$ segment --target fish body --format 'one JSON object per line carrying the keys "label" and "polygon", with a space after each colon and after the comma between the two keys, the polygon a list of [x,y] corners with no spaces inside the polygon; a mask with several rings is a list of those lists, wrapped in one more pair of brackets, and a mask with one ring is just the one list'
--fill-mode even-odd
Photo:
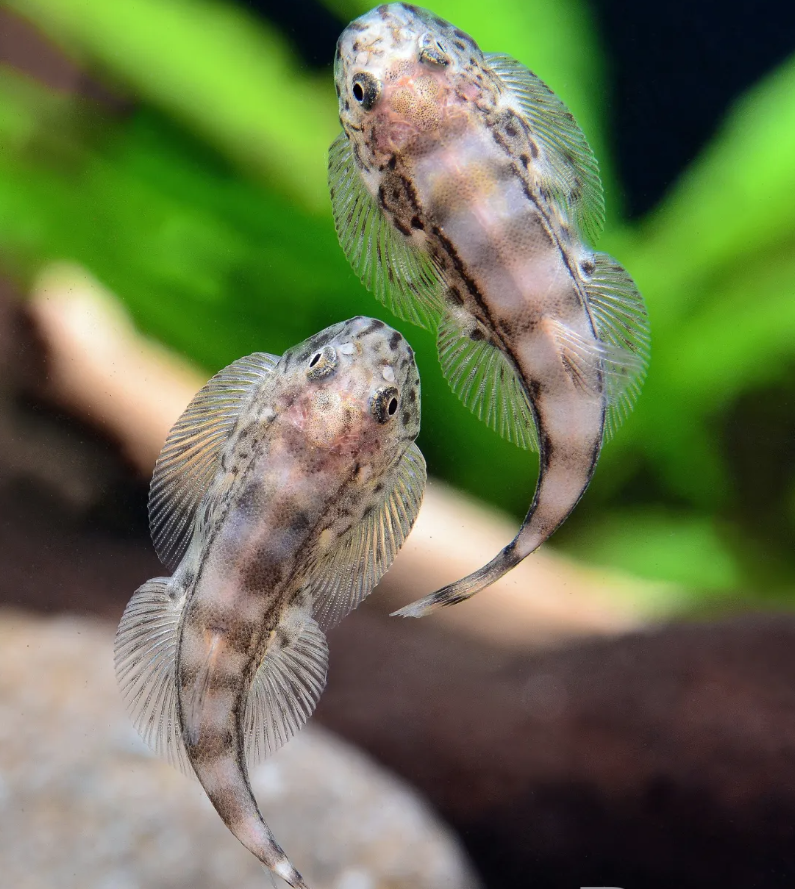
{"label": "fish body", "polygon": [[329,177],[338,235],[351,263],[367,285],[402,318],[436,328],[443,372],[464,402],[508,439],[540,451],[540,471],[535,496],[517,537],[484,568],[397,613],[418,616],[469,597],[501,576],[544,542],[570,514],[591,479],[603,442],[630,408],[644,376],[648,352],[648,324],[643,302],[628,274],[613,259],[586,246],[602,225],[603,203],[596,163],[571,114],[541,81],[509,57],[483,54],[470,36],[425,10],[399,3],[379,7],[350,24],[338,41],[335,73],[343,132],[331,147]]}
{"label": "fish body", "polygon": [[401,335],[377,320],[361,318],[333,326],[278,358],[257,353],[226,368],[201,390],[173,429],[157,464],[149,500],[154,543],[164,563],[175,568],[173,576],[149,581],[131,599],[117,633],[115,657],[118,681],[137,728],[153,747],[185,771],[196,775],[228,829],[267,867],[295,888],[307,886],[274,838],[258,808],[249,784],[248,764],[282,745],[310,716],[325,683],[327,654],[324,632],[367,595],[389,565],[416,517],[424,487],[424,462],[414,442],[419,429],[419,380],[412,352]]}

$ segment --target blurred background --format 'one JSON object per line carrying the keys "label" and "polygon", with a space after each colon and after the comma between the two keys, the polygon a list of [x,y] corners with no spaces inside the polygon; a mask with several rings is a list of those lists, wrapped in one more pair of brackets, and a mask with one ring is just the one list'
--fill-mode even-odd
{"label": "blurred background", "polygon": [[[114,750],[137,775],[157,768],[128,738],[112,685],[107,666],[112,627],[136,585],[162,572],[147,541],[147,478],[170,424],[205,378],[245,353],[281,351],[339,319],[367,313],[399,327],[416,349],[423,385],[422,449],[434,478],[416,535],[382,589],[331,636],[331,677],[316,719],[352,746],[320,733],[306,757],[367,754],[416,829],[385,821],[378,839],[344,838],[324,860],[305,813],[354,804],[315,786],[284,800],[295,807],[293,858],[315,889],[376,889],[406,885],[561,886],[791,886],[795,876],[795,622],[795,97],[795,9],[781,0],[762,0],[751,8],[708,0],[649,5],[613,0],[440,1],[431,8],[473,35],[484,50],[507,52],[529,65],[570,106],[598,156],[606,193],[607,225],[598,247],[615,255],[633,275],[646,299],[652,323],[652,362],[639,403],[602,456],[587,495],[553,541],[496,591],[422,623],[389,621],[387,611],[477,567],[511,537],[532,496],[537,459],[501,440],[459,403],[440,374],[432,335],[397,321],[356,280],[336,241],[326,187],[326,151],[338,131],[330,62],[343,25],[369,7],[354,0],[279,3],[181,0],[0,0],[0,585],[5,753],[0,747],[0,853],[19,885],[148,886],[260,885],[263,876],[232,875],[243,852],[230,845],[215,873],[194,856],[199,827],[166,844],[148,814],[157,802],[126,786],[99,799],[86,788],[110,785],[100,771],[66,785],[57,777]],[[222,833],[187,782],[175,775],[174,820],[194,804],[210,838]],[[76,722],[86,736],[99,721],[110,732],[107,743],[64,745],[62,731]],[[142,809],[125,842],[101,832],[128,814],[125,793]],[[288,789],[307,769],[300,750],[283,766]],[[72,806],[97,826],[64,834]],[[75,686],[46,687],[49,674],[72,674]],[[416,850],[435,832],[428,864]],[[79,677],[103,675],[102,695]],[[166,846],[174,872],[157,870]],[[82,853],[60,854],[53,836]]]}

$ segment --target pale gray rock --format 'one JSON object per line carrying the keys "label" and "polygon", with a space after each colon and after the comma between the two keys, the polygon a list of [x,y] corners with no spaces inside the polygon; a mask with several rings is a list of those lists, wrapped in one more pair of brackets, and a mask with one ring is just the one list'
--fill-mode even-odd
{"label": "pale gray rock", "polygon": [[[197,784],[154,757],[139,739],[124,713],[112,671],[112,627],[105,623],[76,618],[37,619],[18,612],[0,611],[0,883],[20,889],[252,889],[271,886],[271,878],[229,833]],[[411,790],[353,748],[311,725],[252,773],[253,787],[265,816],[288,855],[314,889],[476,889],[477,882],[455,840]]]}

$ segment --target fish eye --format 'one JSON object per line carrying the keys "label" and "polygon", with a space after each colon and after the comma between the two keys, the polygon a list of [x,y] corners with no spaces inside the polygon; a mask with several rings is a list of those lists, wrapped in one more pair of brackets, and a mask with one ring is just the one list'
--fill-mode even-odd
{"label": "fish eye", "polygon": [[309,379],[320,379],[332,374],[337,365],[338,361],[336,351],[332,346],[327,345],[313,355],[309,362],[306,373]]}
{"label": "fish eye", "polygon": [[364,109],[369,111],[374,105],[380,96],[381,86],[377,79],[367,72],[360,72],[353,77],[351,90],[354,98]]}
{"label": "fish eye", "polygon": [[371,399],[370,405],[370,409],[373,416],[378,423],[384,424],[396,414],[398,407],[398,401],[399,393],[396,387],[392,386],[387,386],[378,389]]}

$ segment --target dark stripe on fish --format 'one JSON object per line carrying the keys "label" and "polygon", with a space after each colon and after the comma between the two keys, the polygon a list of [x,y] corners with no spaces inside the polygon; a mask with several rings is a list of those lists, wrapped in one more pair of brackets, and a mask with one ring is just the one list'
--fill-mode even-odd
{"label": "dark stripe on fish", "polygon": [[[550,218],[544,207],[552,203],[551,196],[542,189],[540,196],[544,201],[539,201],[523,170],[516,161],[517,154],[526,169],[529,165],[529,158],[508,143],[500,129],[506,130],[508,125],[518,123],[522,130],[526,141],[534,158],[538,157],[539,151],[537,146],[530,136],[530,130],[522,117],[508,109],[501,119],[497,120],[496,124],[489,123],[486,127],[489,131],[493,140],[506,156],[513,174],[520,182],[525,196],[534,206],[543,220],[550,239],[557,249],[565,266],[574,282],[580,307],[585,309],[590,317],[577,264],[563,245],[563,240],[570,244],[571,239],[569,230],[565,223]],[[509,138],[515,138],[519,134],[508,132]],[[576,201],[577,189],[572,189],[572,196]]]}
{"label": "dark stripe on fish", "polygon": [[437,242],[444,248],[441,259],[448,259],[458,277],[465,285],[468,291],[482,312],[483,316],[488,319],[490,328],[496,331],[496,326],[478,285],[468,272],[455,247],[444,233],[440,226],[433,224],[432,233]]}

